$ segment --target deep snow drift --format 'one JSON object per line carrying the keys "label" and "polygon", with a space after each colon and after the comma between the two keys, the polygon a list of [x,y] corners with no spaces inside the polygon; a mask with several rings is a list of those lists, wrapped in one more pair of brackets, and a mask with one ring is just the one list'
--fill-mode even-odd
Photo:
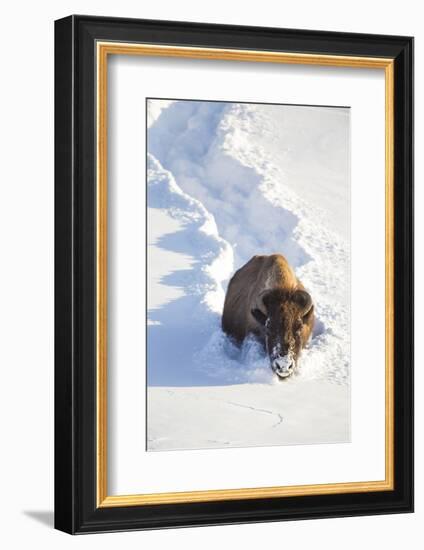
{"label": "deep snow drift", "polygon": [[[349,440],[349,154],[349,113],[348,109],[238,104],[212,102],[148,100],[148,450],[296,443],[340,442]],[[234,271],[256,254],[277,252],[285,255],[316,303],[317,321],[314,337],[303,354],[299,371],[289,380],[281,382],[272,374],[267,358],[258,344],[251,338],[239,349],[228,340],[220,329],[220,317],[227,283]],[[284,419],[275,426],[275,415]]]}

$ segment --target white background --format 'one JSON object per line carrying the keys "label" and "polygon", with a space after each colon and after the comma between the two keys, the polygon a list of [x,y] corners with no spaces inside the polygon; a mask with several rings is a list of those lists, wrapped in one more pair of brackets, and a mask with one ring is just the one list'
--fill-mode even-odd
{"label": "white background", "polygon": [[[384,479],[384,402],[385,310],[384,305],[385,191],[385,91],[383,70],[283,66],[240,63],[153,59],[147,63],[142,57],[114,58],[109,64],[109,215],[109,338],[108,388],[109,424],[114,427],[108,431],[109,466],[109,494],[125,494],[268,486],[379,480]],[[145,451],[145,403],[141,389],[145,387],[145,343],[143,338],[145,323],[145,249],[143,245],[145,221],[144,185],[145,171],[145,97],[157,97],[162,94],[171,97],[191,97],[206,99],[314,104],[349,105],[352,111],[351,150],[352,282],[351,317],[352,347],[352,440],[349,444],[321,445],[268,446],[251,449],[223,449],[151,453]],[[369,323],[362,322],[364,306],[375,326],[373,338],[369,338]],[[266,464],[290,464],[290,468],[277,471]],[[369,367],[364,374],[362,366],[364,356]],[[225,77],[225,88],[220,84]]]}
{"label": "white background", "polygon": [[[71,2],[16,2],[3,8],[2,45],[2,79],[0,109],[2,159],[0,165],[0,240],[2,267],[0,274],[0,362],[3,378],[0,387],[1,427],[0,484],[2,496],[0,507],[1,528],[0,541],[7,549],[31,546],[46,548],[114,548],[119,545],[129,548],[159,548],[171,545],[175,548],[258,547],[266,540],[290,548],[356,549],[366,541],[386,549],[422,547],[422,528],[424,517],[424,478],[422,466],[424,457],[424,401],[421,396],[424,379],[422,347],[418,347],[416,355],[416,463],[416,514],[410,515],[353,518],[135,533],[72,537],[52,530],[53,482],[53,35],[53,20],[71,13],[88,13],[102,15],[155,18],[360,32],[416,35],[416,151],[422,151],[424,144],[422,119],[424,30],[418,1],[374,3],[358,0],[341,9],[339,2],[324,0],[320,2],[279,3],[269,0],[243,5],[222,0],[211,2],[165,0],[149,3],[84,0]],[[417,216],[416,229],[417,254],[416,281],[423,280],[423,216]],[[416,204],[421,205],[424,198],[420,182],[424,177],[422,155],[416,155]],[[422,290],[417,286],[416,296],[417,312],[424,306]],[[421,335],[424,330],[422,318],[417,318],[416,334]]]}

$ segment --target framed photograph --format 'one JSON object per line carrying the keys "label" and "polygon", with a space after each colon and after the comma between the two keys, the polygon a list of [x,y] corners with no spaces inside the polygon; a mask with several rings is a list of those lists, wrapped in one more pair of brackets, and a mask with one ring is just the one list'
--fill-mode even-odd
{"label": "framed photograph", "polygon": [[55,527],[72,534],[94,532],[408,512],[413,510],[413,38],[405,37],[78,16],[70,16],[55,23]]}

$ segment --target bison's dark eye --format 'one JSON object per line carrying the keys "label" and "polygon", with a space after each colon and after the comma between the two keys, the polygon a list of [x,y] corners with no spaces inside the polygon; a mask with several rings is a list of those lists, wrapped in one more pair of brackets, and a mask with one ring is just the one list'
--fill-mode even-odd
{"label": "bison's dark eye", "polygon": [[293,328],[295,333],[298,334],[301,332],[303,325],[301,321],[299,320],[295,322]]}

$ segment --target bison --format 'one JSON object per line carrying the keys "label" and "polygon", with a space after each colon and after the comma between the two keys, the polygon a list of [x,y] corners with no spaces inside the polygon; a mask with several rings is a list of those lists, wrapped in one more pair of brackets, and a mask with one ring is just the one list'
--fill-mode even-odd
{"label": "bison", "polygon": [[273,371],[281,378],[286,378],[292,374],[296,367],[302,349],[310,338],[314,324],[314,306],[310,294],[306,291],[283,255],[275,254],[267,256],[255,256],[235,273],[231,279],[227,290],[222,318],[222,330],[239,345],[249,333],[255,335],[267,351]]}

